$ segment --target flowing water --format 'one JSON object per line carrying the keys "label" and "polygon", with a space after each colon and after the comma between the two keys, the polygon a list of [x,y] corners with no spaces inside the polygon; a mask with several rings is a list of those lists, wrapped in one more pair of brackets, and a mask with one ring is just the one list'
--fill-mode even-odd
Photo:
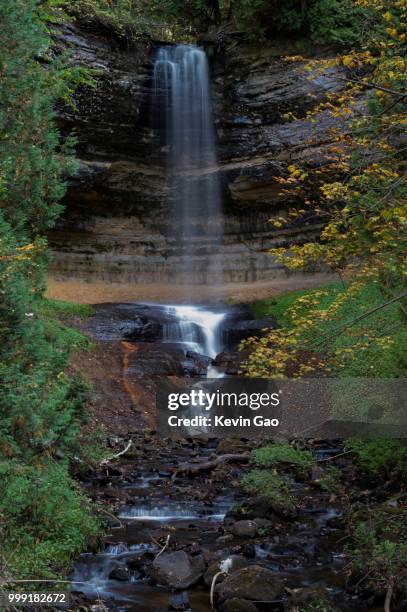
{"label": "flowing water", "polygon": [[[104,601],[104,606],[96,609],[145,612],[190,609],[196,612],[209,612],[209,590],[201,582],[179,595],[150,579],[153,560],[161,553],[164,543],[171,550],[184,550],[192,558],[199,553],[209,563],[237,552],[246,557],[247,564],[260,564],[274,571],[292,589],[315,585],[329,588],[333,594],[342,592],[340,532],[332,522],[340,511],[330,503],[329,495],[313,488],[306,482],[296,485],[302,506],[298,519],[289,526],[276,517],[269,535],[251,539],[235,538],[229,534],[227,512],[234,503],[242,500],[242,493],[236,485],[242,474],[241,466],[229,466],[225,472],[197,473],[192,480],[188,473],[178,469],[185,461],[189,464],[205,463],[222,452],[210,436],[199,439],[172,440],[141,434],[136,454],[121,457],[116,469],[107,468],[91,477],[89,492],[98,500],[104,487],[110,487],[111,512],[116,516],[104,552],[83,554],[72,573],[72,586],[81,603]],[[197,282],[216,285],[222,281],[222,268],[219,253],[223,234],[220,192],[216,169],[215,132],[210,96],[208,61],[203,50],[193,45],[165,45],[157,51],[154,68],[154,108],[161,116],[162,141],[168,156],[169,177],[173,187],[169,228],[179,248],[181,280],[186,283]],[[100,341],[111,342],[130,337],[137,349],[129,353],[134,356],[133,369],[127,366],[125,375],[141,376],[141,385],[145,387],[152,374],[169,375],[158,370],[170,355],[181,360],[198,358],[208,364],[207,377],[223,376],[210,362],[222,351],[222,325],[229,311],[189,305],[128,304],[100,307],[89,331]],[[205,260],[205,274],[197,276],[194,261]],[[158,361],[158,369],[151,369],[150,354]],[[263,604],[259,609],[282,609]],[[159,347],[155,354],[151,347]]]}
{"label": "flowing water", "polygon": [[[196,555],[203,555],[209,565],[214,560],[236,554],[244,555],[248,564],[264,565],[283,580],[290,590],[312,586],[327,589],[339,600],[345,593],[343,567],[343,533],[337,522],[341,509],[331,495],[306,480],[292,483],[293,489],[301,504],[297,520],[287,522],[275,516],[267,536],[259,535],[255,538],[231,538],[228,529],[230,508],[245,499],[237,483],[247,467],[240,465],[220,466],[220,470],[201,471],[192,475],[180,468],[184,465],[204,464],[228,451],[210,436],[164,439],[157,435],[132,433],[134,451],[124,454],[118,461],[91,474],[86,482],[88,493],[98,502],[108,503],[109,514],[115,516],[103,551],[81,555],[71,577],[76,606],[94,604],[100,599],[108,611],[166,612],[170,609],[191,609],[195,612],[210,612],[209,591],[202,581],[188,589],[188,594],[173,594],[170,587],[157,584],[151,579],[152,563],[169,538],[168,552],[183,550],[192,558]],[[113,344],[139,321],[161,326],[162,334],[154,341],[135,341],[134,359],[139,363],[152,347],[173,351],[174,343],[181,360],[195,347],[208,360],[222,348],[222,323],[231,313],[229,309],[154,304],[100,305],[93,320],[92,332],[97,340]],[[330,457],[341,450],[323,445],[315,451],[318,459]],[[178,607],[173,597],[189,598],[190,606]],[[149,375],[138,370],[143,386],[148,385]],[[280,610],[275,607],[260,606],[258,610]],[[120,442],[120,447],[124,446],[127,438]],[[343,609],[355,612],[351,606]]]}
{"label": "flowing water", "polygon": [[174,316],[175,320],[166,324],[164,328],[164,342],[179,343],[195,352],[209,357],[214,358],[222,351],[222,343],[220,329],[221,324],[225,317],[227,312],[215,312],[196,306],[177,306],[175,305],[166,307],[168,313]]}
{"label": "flowing water", "polygon": [[[344,535],[336,526],[335,519],[341,515],[340,508],[330,501],[330,495],[310,486],[305,482],[294,484],[302,506],[297,520],[285,528],[276,517],[269,535],[250,539],[236,538],[228,541],[225,515],[234,503],[241,501],[241,492],[229,482],[218,478],[209,480],[205,473],[195,476],[193,482],[187,474],[170,475],[182,461],[207,461],[216,451],[216,441],[188,443],[147,438],[143,444],[143,453],[137,461],[137,472],[132,460],[123,457],[120,467],[109,476],[112,485],[127,495],[125,503],[118,497],[114,511],[120,522],[112,528],[103,552],[82,555],[72,576],[72,590],[86,602],[95,602],[100,598],[108,611],[166,612],[171,609],[191,609],[195,612],[210,612],[209,590],[200,583],[188,589],[189,606],[174,608],[172,588],[158,585],[149,579],[151,565],[169,537],[169,551],[184,550],[190,555],[203,554],[209,559],[217,559],[244,552],[248,564],[262,565],[284,580],[289,589],[305,588],[311,586],[328,589],[339,601],[344,593],[345,577],[342,571],[344,563],[341,541]],[[279,605],[260,606],[259,610],[282,610]],[[137,492],[141,469],[142,480],[148,483],[147,487]],[[233,468],[234,478],[240,478],[240,468]],[[349,606],[344,609],[355,612],[356,608]]]}
{"label": "flowing water", "polygon": [[[169,179],[172,185],[173,201],[170,205],[172,236],[179,248],[181,282],[218,285],[222,280],[222,269],[219,251],[222,243],[223,225],[220,188],[217,170],[215,134],[210,88],[209,67],[207,57],[203,49],[192,45],[167,45],[159,48],[156,56],[153,75],[154,83],[153,110],[159,118],[159,128],[167,155]],[[194,264],[198,261],[202,262],[199,266]]]}

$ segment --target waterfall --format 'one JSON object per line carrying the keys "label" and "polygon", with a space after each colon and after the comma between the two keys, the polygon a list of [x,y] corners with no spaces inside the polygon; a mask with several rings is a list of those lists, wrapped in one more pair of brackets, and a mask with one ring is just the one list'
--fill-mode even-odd
{"label": "waterfall", "polygon": [[160,131],[167,156],[168,172],[172,194],[170,208],[169,231],[170,237],[178,247],[180,275],[173,275],[184,283],[202,283],[216,285],[222,281],[222,268],[219,253],[223,236],[223,222],[219,180],[217,170],[214,123],[211,99],[208,61],[205,53],[201,48],[191,45],[167,45],[158,49],[154,65],[154,109],[159,118]]}
{"label": "waterfall", "polygon": [[166,307],[168,313],[176,316],[176,320],[166,325],[164,329],[164,342],[178,342],[186,346],[190,350],[212,358],[215,358],[222,349],[220,326],[226,315],[226,312],[215,312],[207,310],[203,308],[192,306],[179,306],[175,305]]}

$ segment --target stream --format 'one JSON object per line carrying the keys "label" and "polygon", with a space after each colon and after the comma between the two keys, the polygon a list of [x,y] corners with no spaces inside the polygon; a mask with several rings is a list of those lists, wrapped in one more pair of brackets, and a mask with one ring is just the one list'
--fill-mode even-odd
{"label": "stream", "polygon": [[[281,595],[271,601],[258,601],[254,593],[251,598],[259,610],[282,610],[290,593],[324,590],[336,600],[343,600],[345,584],[343,569],[341,510],[336,498],[318,485],[318,476],[292,480],[292,488],[299,502],[298,515],[288,519],[281,516],[254,517],[256,534],[236,534],[233,527],[237,517],[234,509],[246,499],[238,481],[248,468],[236,463],[221,464],[212,470],[190,474],[176,471],[181,463],[198,464],[225,453],[247,452],[258,443],[246,440],[220,439],[204,435],[179,439],[164,439],[153,431],[132,433],[133,448],[115,462],[84,478],[84,486],[91,497],[109,508],[111,528],[102,551],[88,551],[78,560],[71,577],[75,600],[83,605],[94,605],[93,609],[150,611],[183,610],[210,611],[209,590],[213,574],[212,565],[232,556],[237,558],[240,567],[261,566],[272,572],[281,583]],[[88,332],[105,346],[124,338],[134,346],[134,362],[128,369],[127,375],[132,383],[137,379],[145,381],[173,370],[182,372],[196,364],[210,376],[224,376],[226,372],[212,364],[221,351],[233,350],[235,341],[255,324],[244,319],[248,311],[243,307],[215,308],[146,304],[102,305],[88,324]],[[189,562],[187,586],[179,588],[153,573],[153,562],[165,545],[163,556],[178,552],[181,561]],[[339,447],[322,441],[314,441],[315,458],[326,458],[338,452]],[[152,371],[148,356],[151,351],[162,358]],[[357,611],[348,603],[340,609]]]}
{"label": "stream", "polygon": [[[93,610],[146,611],[189,610],[204,612],[211,610],[210,593],[215,574],[214,606],[224,612],[254,612],[258,610],[290,610],[326,595],[335,600],[344,600],[345,578],[343,571],[341,509],[335,496],[322,488],[316,474],[288,475],[298,504],[288,513],[277,504],[265,508],[261,496],[251,504],[239,483],[246,471],[250,451],[261,442],[241,439],[218,439],[201,430],[198,437],[190,429],[184,439],[166,439],[155,432],[155,382],[158,377],[220,378],[237,375],[241,356],[237,348],[242,340],[261,334],[263,329],[276,327],[273,318],[254,321],[249,306],[191,305],[187,284],[222,287],[224,227],[219,175],[216,171],[216,137],[210,90],[210,67],[204,49],[193,45],[162,45],[156,50],[152,73],[152,112],[154,125],[167,156],[169,203],[167,236],[177,254],[177,264],[172,271],[172,282],[180,284],[179,304],[106,304],[98,306],[85,331],[107,350],[122,355],[121,375],[126,396],[140,419],[137,431],[133,426],[113,447],[120,449],[131,439],[132,447],[117,460],[82,478],[90,497],[108,507],[111,529],[102,551],[97,547],[80,557],[71,577],[75,602]],[[341,446],[315,440],[313,448],[317,459],[337,453]],[[233,457],[204,469],[198,467],[224,455]],[[342,610],[354,610],[347,599]],[[243,462],[236,462],[236,456],[244,456]],[[184,464],[196,469],[179,469]]]}

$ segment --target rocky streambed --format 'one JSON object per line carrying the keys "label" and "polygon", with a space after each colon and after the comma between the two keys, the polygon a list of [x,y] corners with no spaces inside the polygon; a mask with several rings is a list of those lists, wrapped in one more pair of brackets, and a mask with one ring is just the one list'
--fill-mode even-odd
{"label": "rocky streambed", "polygon": [[[153,433],[132,434],[133,447],[122,459],[99,470],[85,482],[89,495],[109,506],[111,529],[103,549],[83,554],[72,575],[74,596],[78,607],[93,605],[91,609],[154,611],[183,610],[210,611],[210,590],[215,575],[225,566],[229,573],[217,576],[213,597],[215,608],[230,612],[264,610],[296,610],[321,599],[339,602],[341,610],[358,610],[345,595],[344,557],[342,553],[343,535],[340,504],[334,496],[320,488],[321,469],[291,481],[298,503],[289,513],[261,498],[247,498],[240,486],[241,475],[248,469],[244,464],[220,462],[213,470],[199,470],[199,466],[211,459],[231,453],[247,454],[251,447],[245,440],[217,440],[204,437],[176,440],[163,439]],[[325,458],[338,452],[338,448],[314,442],[315,457]],[[179,468],[187,464],[191,469]]]}
{"label": "rocky streambed", "polygon": [[[150,304],[105,305],[96,307],[96,315],[81,326],[96,340],[101,362],[110,353],[120,354],[121,371],[110,378],[122,387],[121,401],[136,418],[122,414],[117,436],[109,414],[104,426],[112,426],[110,439],[112,456],[127,448],[125,453],[96,469],[82,471],[80,477],[91,498],[100,504],[110,526],[106,541],[97,543],[78,560],[71,577],[75,609],[156,611],[175,610],[209,611],[211,607],[228,612],[272,610],[302,610],[321,601],[330,602],[341,610],[360,611],[360,602],[354,603],[347,593],[343,551],[344,533],[340,496],[327,487],[325,479],[333,456],[341,453],[341,444],[316,440],[306,442],[316,458],[315,468],[298,471],[285,462],[277,466],[275,472],[287,479],[294,504],[285,506],[260,496],[248,496],[241,485],[241,477],[251,469],[250,460],[252,448],[264,445],[265,440],[219,439],[206,435],[167,440],[154,431],[154,384],[157,376],[225,376],[236,373],[241,357],[236,348],[240,340],[276,323],[273,319],[253,321],[248,307],[165,306]],[[345,456],[333,461],[346,472],[350,460]],[[97,419],[103,422],[103,405],[106,412],[106,396],[102,397]]]}

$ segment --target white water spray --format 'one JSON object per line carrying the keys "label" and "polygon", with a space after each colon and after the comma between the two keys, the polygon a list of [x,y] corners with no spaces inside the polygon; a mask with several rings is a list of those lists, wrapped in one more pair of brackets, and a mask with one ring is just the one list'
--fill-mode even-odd
{"label": "white water spray", "polygon": [[172,306],[166,306],[168,313],[173,314],[177,317],[175,321],[167,324],[164,329],[164,342],[179,343],[187,346],[190,350],[209,357],[214,358],[219,354],[222,349],[222,341],[220,327],[222,322],[226,316],[226,312],[214,312],[195,306],[183,305],[181,306],[176,305]]}

